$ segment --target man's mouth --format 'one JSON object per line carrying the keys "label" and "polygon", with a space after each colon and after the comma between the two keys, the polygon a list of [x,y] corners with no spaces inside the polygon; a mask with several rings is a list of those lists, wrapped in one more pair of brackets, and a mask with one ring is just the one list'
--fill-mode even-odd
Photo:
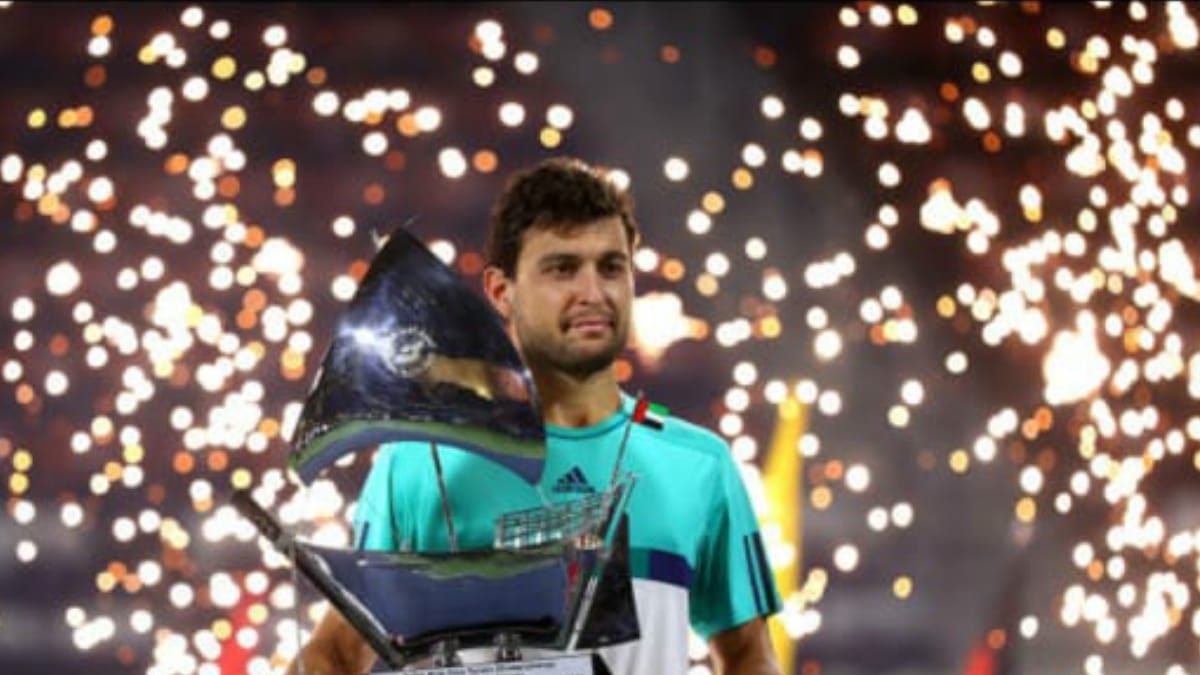
{"label": "man's mouth", "polygon": [[564,332],[594,332],[612,329],[613,323],[611,319],[603,317],[585,317],[567,321],[564,327]]}

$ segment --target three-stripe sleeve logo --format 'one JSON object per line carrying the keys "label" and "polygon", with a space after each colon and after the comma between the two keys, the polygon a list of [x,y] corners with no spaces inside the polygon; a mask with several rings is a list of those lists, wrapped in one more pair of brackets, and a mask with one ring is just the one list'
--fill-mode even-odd
{"label": "three-stripe sleeve logo", "polygon": [[757,613],[765,616],[773,610],[773,599],[775,595],[774,581],[759,532],[743,536],[743,547],[746,559],[747,571],[751,582]]}

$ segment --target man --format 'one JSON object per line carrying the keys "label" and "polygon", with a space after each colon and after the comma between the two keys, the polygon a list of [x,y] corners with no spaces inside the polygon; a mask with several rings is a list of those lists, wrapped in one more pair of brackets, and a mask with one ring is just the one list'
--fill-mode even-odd
{"label": "man", "polygon": [[[577,159],[551,159],[514,176],[493,209],[483,282],[485,294],[503,320],[534,380],[546,428],[548,454],[539,492],[551,500],[566,500],[607,487],[634,401],[619,388],[612,365],[627,340],[633,296],[632,253],[639,237],[630,197]],[[614,674],[682,674],[688,670],[687,625],[708,639],[718,672],[731,675],[778,674],[764,618],[781,609],[746,492],[725,442],[713,433],[670,416],[659,425],[632,427],[621,469],[638,475],[629,504],[631,559],[641,640],[600,650]],[[404,452],[402,443],[380,449],[355,512],[356,543],[368,549],[446,550],[450,544],[429,451]],[[537,505],[530,489],[514,474],[465,452],[446,447],[440,453],[460,549],[491,546],[493,517],[502,512]],[[302,655],[307,675],[364,672],[374,661],[374,654],[337,611],[329,610]]]}

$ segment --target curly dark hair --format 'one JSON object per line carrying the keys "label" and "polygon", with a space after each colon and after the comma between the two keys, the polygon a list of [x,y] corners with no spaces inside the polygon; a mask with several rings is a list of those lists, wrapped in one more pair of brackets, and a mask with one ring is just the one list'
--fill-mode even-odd
{"label": "curly dark hair", "polygon": [[604,171],[575,158],[558,157],[545,160],[512,176],[496,202],[491,213],[485,255],[487,264],[499,268],[508,276],[514,276],[525,232],[532,228],[571,229],[606,217],[617,216],[621,218],[631,250],[637,245],[640,235],[633,213],[633,200],[628,192],[620,189],[609,179]]}

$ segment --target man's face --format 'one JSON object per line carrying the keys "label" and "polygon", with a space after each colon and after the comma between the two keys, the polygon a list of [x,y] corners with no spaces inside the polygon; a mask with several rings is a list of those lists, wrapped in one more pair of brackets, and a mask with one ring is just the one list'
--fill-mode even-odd
{"label": "man's face", "polygon": [[518,348],[531,368],[549,368],[576,377],[584,377],[610,367],[627,340],[633,292],[633,278],[627,237],[619,217],[613,216],[568,229],[533,229],[526,231],[513,280],[508,278],[507,315],[512,323]]}

